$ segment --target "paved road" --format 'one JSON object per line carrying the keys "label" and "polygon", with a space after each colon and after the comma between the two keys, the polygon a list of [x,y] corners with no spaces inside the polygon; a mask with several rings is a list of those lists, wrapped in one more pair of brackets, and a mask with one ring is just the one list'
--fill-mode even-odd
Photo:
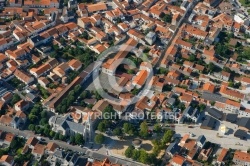
{"label": "paved road", "polygon": [[[106,154],[104,152],[94,151],[87,148],[81,148],[78,146],[76,146],[70,145],[65,142],[57,140],[52,140],[48,138],[44,137],[41,138],[43,138],[47,141],[45,142],[53,142],[57,144],[64,149],[68,149],[73,151],[76,152],[81,152],[87,155],[88,157],[101,160],[105,159],[107,157],[111,158],[111,161],[114,161],[118,163],[122,163],[123,165],[138,166],[142,166],[142,164],[122,157],[114,156],[106,156]],[[28,138],[32,136],[37,136],[39,135],[35,135],[33,132],[26,130],[21,131],[7,126],[4,126],[0,125],[0,130],[12,133],[16,135],[23,136],[23,137]]]}
{"label": "paved road", "polygon": [[[185,23],[185,18],[188,18],[191,13],[190,11],[192,11],[192,8],[191,8],[187,11],[186,11],[182,18],[177,25],[175,30],[167,45],[166,46],[163,51],[159,58],[159,59],[156,65],[155,66],[156,69],[160,67],[161,62],[163,59],[165,55],[165,53],[168,48],[172,43],[172,42],[175,38],[179,30],[179,29],[183,23],[184,21]],[[197,1],[192,1],[193,7],[197,5],[196,4],[199,2]]]}

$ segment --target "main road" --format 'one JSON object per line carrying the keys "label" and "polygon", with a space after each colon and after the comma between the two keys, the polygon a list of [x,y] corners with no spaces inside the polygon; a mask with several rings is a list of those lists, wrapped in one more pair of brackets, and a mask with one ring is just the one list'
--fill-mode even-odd
{"label": "main road", "polygon": [[[99,159],[97,160],[102,160],[108,157],[110,160],[123,165],[138,166],[143,166],[143,164],[137,162],[130,159],[124,158],[126,157],[111,156],[107,156],[104,152],[94,151],[89,149],[85,147],[82,148],[78,146],[75,146],[68,144],[65,142],[58,140],[52,140],[46,137],[41,137],[47,142],[53,142],[60,146],[61,148],[71,150],[74,152],[78,152],[83,153],[90,158]],[[3,131],[12,133],[16,135],[21,136],[25,138],[29,138],[30,137],[35,136],[37,137],[39,135],[35,135],[33,132],[26,130],[18,130],[8,126],[4,126],[0,125],[0,130]]]}
{"label": "main road", "polygon": [[164,57],[165,57],[165,53],[170,45],[172,44],[172,42],[175,38],[179,30],[179,29],[185,20],[187,18],[188,18],[191,12],[198,2],[199,1],[195,0],[191,2],[191,6],[189,10],[187,10],[181,19],[178,23],[174,32],[172,36],[168,42],[159,58],[159,59],[154,68],[156,69],[160,67],[160,64]]}

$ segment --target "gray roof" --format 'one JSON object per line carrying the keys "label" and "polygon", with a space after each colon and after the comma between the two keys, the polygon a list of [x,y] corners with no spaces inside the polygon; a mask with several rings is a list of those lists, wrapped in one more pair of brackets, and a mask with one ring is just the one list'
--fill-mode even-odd
{"label": "gray roof", "polygon": [[78,157],[78,159],[74,165],[77,166],[82,166],[87,164],[88,160],[86,157]]}
{"label": "gray roof", "polygon": [[206,115],[205,119],[201,125],[201,129],[203,127],[207,127],[214,128],[217,121],[216,119],[210,116]]}
{"label": "gray roof", "polygon": [[202,94],[202,98],[204,98],[206,100],[212,101],[216,101],[220,102],[225,103],[226,99],[226,98],[221,96],[221,95],[216,94],[207,92],[203,92]]}
{"label": "gray roof", "polygon": [[250,129],[250,118],[244,117],[243,117],[238,120],[237,125],[239,125],[239,126],[247,128],[249,131]]}
{"label": "gray roof", "polygon": [[173,143],[171,143],[166,150],[167,153],[171,153],[173,156],[176,152],[177,154],[181,149],[181,147],[175,142]]}
{"label": "gray roof", "polygon": [[237,118],[238,114],[227,114],[226,119],[226,121],[233,123],[236,123],[237,122]]}
{"label": "gray roof", "polygon": [[168,100],[167,98],[167,103],[171,105],[173,105],[174,104],[176,99],[174,98],[169,98]]}
{"label": "gray roof", "polygon": [[240,130],[237,130],[234,134],[234,136],[239,138],[242,139],[246,139],[248,134],[247,133],[246,131],[242,130],[238,129]]}
{"label": "gray roof", "polygon": [[59,158],[64,158],[66,156],[64,152],[62,150],[56,149],[56,151],[54,153],[55,156]]}
{"label": "gray roof", "polygon": [[223,112],[220,111],[214,108],[210,108],[208,109],[207,110],[208,114],[209,114],[214,117],[218,119],[222,119],[223,116]]}
{"label": "gray roof", "polygon": [[193,117],[194,117],[198,118],[200,114],[200,112],[197,108],[193,111],[192,116]]}
{"label": "gray roof", "polygon": [[83,133],[84,129],[85,128],[83,124],[76,123],[72,121],[72,118],[70,118],[70,115],[66,117],[57,116],[56,118],[55,116],[51,118],[51,122],[61,126],[66,130],[68,128],[73,131],[79,133]]}
{"label": "gray roof", "polygon": [[191,116],[193,114],[194,108],[190,106],[186,108],[183,113],[184,115],[188,115],[187,114]]}
{"label": "gray roof", "polygon": [[204,135],[200,135],[197,139],[196,141],[202,143],[200,144],[204,144],[206,140],[205,136]]}
{"label": "gray roof", "polygon": [[155,32],[150,31],[146,36],[148,38],[153,38],[155,36]]}

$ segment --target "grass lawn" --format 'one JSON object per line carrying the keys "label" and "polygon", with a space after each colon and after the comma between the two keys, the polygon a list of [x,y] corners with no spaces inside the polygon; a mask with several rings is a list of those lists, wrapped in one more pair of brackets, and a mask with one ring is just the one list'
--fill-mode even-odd
{"label": "grass lawn", "polygon": [[248,0],[239,0],[239,2],[240,2],[242,6],[246,7],[250,7],[250,1]]}

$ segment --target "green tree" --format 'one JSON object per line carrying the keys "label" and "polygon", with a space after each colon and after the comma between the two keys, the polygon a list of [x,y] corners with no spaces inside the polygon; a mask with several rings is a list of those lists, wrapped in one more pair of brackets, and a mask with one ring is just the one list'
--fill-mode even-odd
{"label": "green tree", "polygon": [[230,87],[234,87],[234,83],[231,81],[230,80],[228,86]]}
{"label": "green tree", "polygon": [[112,120],[113,119],[117,119],[117,115],[118,116],[114,109],[113,110],[113,106],[111,105],[109,105],[104,109],[103,114],[104,119],[108,119]]}
{"label": "green tree", "polygon": [[57,140],[59,139],[59,133],[56,133],[54,139]]}
{"label": "green tree", "polygon": [[88,92],[86,90],[82,92],[80,96],[83,100],[84,99],[88,97]]}
{"label": "green tree", "polygon": [[39,122],[40,125],[45,126],[43,125],[48,124],[48,120],[46,118],[42,118]]}
{"label": "green tree", "polygon": [[30,114],[29,113],[28,118],[30,121],[32,123],[36,122],[38,118],[36,115]]}
{"label": "green tree", "polygon": [[215,105],[215,101],[210,101],[211,106],[214,106]]}
{"label": "green tree", "polygon": [[128,131],[133,131],[134,130],[134,126],[132,124],[128,123],[124,123],[123,126],[124,132],[128,134],[130,132]]}
{"label": "green tree", "polygon": [[146,121],[143,121],[140,125],[140,130],[139,135],[143,138],[147,138],[149,135],[148,130],[148,126]]}
{"label": "green tree", "polygon": [[160,133],[161,131],[161,126],[159,124],[155,124],[154,126],[154,130],[156,133]]}
{"label": "green tree", "polygon": [[102,134],[97,134],[94,139],[94,140],[96,144],[100,144],[104,143],[105,139],[104,135]]}
{"label": "green tree", "polygon": [[163,138],[162,139],[164,143],[165,144],[170,142],[174,134],[174,131],[170,130],[167,130],[164,134]]}
{"label": "green tree", "polygon": [[21,100],[21,99],[18,94],[14,94],[10,103],[11,106],[15,106],[13,105],[15,104],[19,101]]}
{"label": "green tree", "polygon": [[205,104],[201,104],[198,106],[200,110],[201,111],[205,110],[206,106]]}
{"label": "green tree", "polygon": [[98,128],[97,128],[100,132],[104,132],[107,128],[106,129],[106,125],[104,121],[102,121],[98,124]]}
{"label": "green tree", "polygon": [[168,73],[168,70],[162,67],[160,67],[158,73],[160,74],[164,74],[164,75]]}
{"label": "green tree", "polygon": [[165,14],[162,19],[163,21],[167,23],[171,23],[172,21],[172,15],[170,14]]}
{"label": "green tree", "polygon": [[117,136],[121,136],[122,134],[122,129],[119,127],[118,127],[113,130],[113,134]]}
{"label": "green tree", "polygon": [[214,72],[214,71],[216,67],[211,61],[208,65],[208,69],[210,72]]}
{"label": "green tree", "polygon": [[42,118],[46,118],[47,116],[47,111],[43,110],[40,114]]}
{"label": "green tree", "polygon": [[56,133],[54,131],[50,131],[49,136],[53,138],[53,136],[54,138]]}
{"label": "green tree", "polygon": [[43,134],[44,132],[45,136],[49,136],[50,132],[50,129],[46,128],[44,128]]}
{"label": "green tree", "polygon": [[29,130],[34,131],[35,129],[35,125],[34,124],[30,124],[28,127]]}
{"label": "green tree", "polygon": [[192,53],[189,57],[189,61],[194,62],[196,60],[196,56],[193,54]]}
{"label": "green tree", "polygon": [[127,158],[131,158],[133,154],[133,150],[135,149],[131,144],[125,151],[125,155]]}
{"label": "green tree", "polygon": [[134,148],[132,155],[132,159],[137,161],[139,159],[140,155],[140,154],[139,150],[135,149]]}
{"label": "green tree", "polygon": [[83,145],[84,143],[83,135],[78,133],[75,135],[75,143],[79,145]]}
{"label": "green tree", "polygon": [[140,152],[139,162],[140,161],[141,163],[148,164],[149,162],[149,158],[148,154],[144,149],[140,149],[139,153]]}
{"label": "green tree", "polygon": [[70,141],[73,145],[75,142],[75,136],[70,136]]}
{"label": "green tree", "polygon": [[128,74],[134,74],[134,70],[130,69],[126,72],[128,72]]}
{"label": "green tree", "polygon": [[59,139],[63,141],[64,139],[65,141],[65,136],[61,134],[59,134]]}

